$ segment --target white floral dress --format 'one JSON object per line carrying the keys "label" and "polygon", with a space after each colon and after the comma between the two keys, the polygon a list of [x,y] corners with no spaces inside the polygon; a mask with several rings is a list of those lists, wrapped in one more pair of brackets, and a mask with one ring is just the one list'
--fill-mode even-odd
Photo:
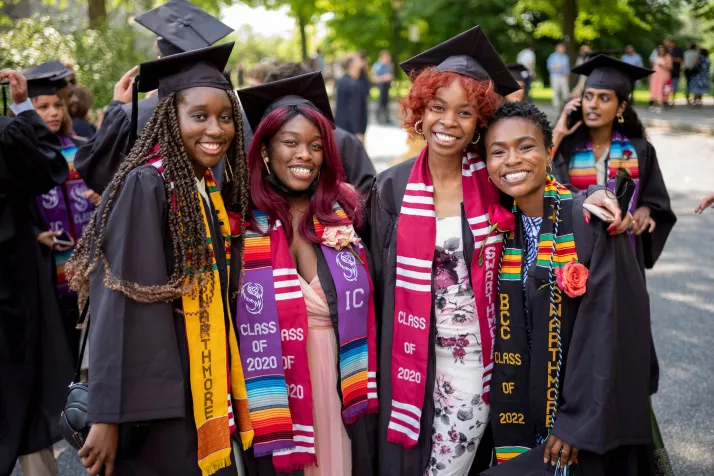
{"label": "white floral dress", "polygon": [[467,476],[488,421],[490,407],[481,400],[483,367],[481,340],[473,290],[469,281],[468,265],[464,258],[461,228],[461,217],[437,218],[437,236],[433,270],[435,297],[436,335],[436,381],[434,392],[435,413],[432,432],[432,452],[425,476]]}

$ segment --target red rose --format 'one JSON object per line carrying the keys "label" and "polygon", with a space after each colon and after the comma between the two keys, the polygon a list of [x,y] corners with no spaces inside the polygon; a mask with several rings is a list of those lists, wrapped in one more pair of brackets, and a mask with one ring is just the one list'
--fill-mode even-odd
{"label": "red rose", "polygon": [[577,262],[573,259],[571,262],[560,268],[555,271],[558,286],[571,298],[582,296],[586,291],[586,284],[589,274],[588,269],[583,265]]}
{"label": "red rose", "polygon": [[228,215],[230,228],[232,236],[236,236],[240,235],[241,231],[241,216],[239,213],[228,211]]}
{"label": "red rose", "polygon": [[627,159],[628,159],[632,156],[632,152],[631,150],[625,149],[623,152],[623,156]]}
{"label": "red rose", "polygon": [[515,216],[501,205],[491,205],[488,210],[489,218],[489,223],[496,228],[497,231],[502,233],[514,231],[515,227]]}

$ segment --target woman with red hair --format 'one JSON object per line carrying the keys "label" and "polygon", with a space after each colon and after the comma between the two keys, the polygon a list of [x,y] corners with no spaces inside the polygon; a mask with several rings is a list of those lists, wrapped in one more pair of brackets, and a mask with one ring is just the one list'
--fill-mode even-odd
{"label": "woman with red hair", "polygon": [[304,470],[305,476],[376,475],[376,415],[378,408],[376,380],[376,332],[372,286],[366,251],[355,231],[361,225],[362,211],[358,192],[347,183],[333,135],[332,114],[321,73],[312,73],[238,91],[255,135],[248,153],[251,195],[248,229],[244,238],[244,272],[233,277],[233,288],[237,296],[236,319],[247,387],[250,413],[255,430],[253,449],[244,455],[248,474],[260,476]]}
{"label": "woman with red hair", "polygon": [[[466,476],[488,468],[493,450],[488,422],[491,376],[496,358],[493,349],[499,305],[497,293],[497,271],[501,257],[503,223],[499,223],[500,194],[488,179],[486,166],[477,151],[482,147],[480,132],[508,94],[521,89],[481,29],[477,26],[401,64],[414,81],[411,90],[401,102],[404,127],[428,143],[419,156],[378,174],[368,201],[368,238],[375,265],[376,306],[380,324],[380,387],[379,450],[380,474],[394,476]],[[604,194],[600,191],[593,202]]]}

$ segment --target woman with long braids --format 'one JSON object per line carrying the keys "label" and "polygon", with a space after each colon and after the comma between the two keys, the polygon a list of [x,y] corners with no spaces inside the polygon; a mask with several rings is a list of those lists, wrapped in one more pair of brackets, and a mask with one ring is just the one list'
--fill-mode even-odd
{"label": "woman with long braids", "polygon": [[[253,434],[247,412],[246,391],[234,327],[228,309],[228,280],[231,262],[240,267],[243,256],[231,256],[231,237],[242,234],[241,219],[229,224],[228,210],[244,216],[247,209],[247,165],[245,160],[240,105],[222,73],[234,45],[230,43],[143,63],[140,68],[139,91],[158,89],[160,101],[155,112],[103,195],[101,203],[68,265],[72,286],[91,307],[89,322],[89,390],[88,419],[94,423],[79,456],[92,476],[105,469],[106,476],[137,475],[141,476],[234,474],[231,435],[239,437],[245,450],[250,446]],[[223,190],[219,192],[210,169],[224,156],[226,175]],[[116,458],[120,433],[122,454]]]}
{"label": "woman with long braids", "polygon": [[[375,258],[375,290],[380,327],[380,426],[379,431],[380,475],[396,476],[466,476],[488,468],[492,451],[488,424],[496,312],[496,269],[502,248],[501,238],[491,232],[490,211],[500,201],[499,192],[488,180],[485,165],[478,152],[483,134],[478,132],[507,95],[520,88],[479,26],[477,26],[401,64],[402,68],[411,75],[414,84],[402,102],[403,125],[410,133],[424,137],[427,145],[419,156],[378,174],[369,199],[369,247]],[[590,199],[602,199],[605,191],[598,191]]]}
{"label": "woman with long braids", "polygon": [[530,103],[507,103],[492,115],[484,135],[488,178],[504,194],[512,198],[511,211],[502,208],[496,229],[505,236],[504,251],[500,261],[494,367],[491,383],[491,423],[499,466],[483,473],[490,476],[551,474],[544,471],[549,466],[580,468],[574,474],[599,476],[612,475],[633,476],[653,474],[649,449],[651,434],[648,404],[650,341],[647,337],[650,324],[648,295],[627,235],[611,237],[601,220],[583,221],[583,198],[562,185],[550,173],[552,131],[546,116]]}
{"label": "woman with long braids", "polygon": [[255,435],[253,449],[245,453],[246,470],[250,476],[268,476],[279,473],[300,472],[307,476],[370,476],[376,474],[376,415],[378,408],[376,380],[376,327],[368,256],[354,230],[361,225],[362,210],[357,189],[347,183],[333,134],[332,113],[321,73],[316,72],[240,90],[238,94],[255,134],[248,155],[250,173],[251,207],[247,217],[250,224],[245,236],[244,271],[231,283],[237,295],[236,323],[248,392],[248,404]]}

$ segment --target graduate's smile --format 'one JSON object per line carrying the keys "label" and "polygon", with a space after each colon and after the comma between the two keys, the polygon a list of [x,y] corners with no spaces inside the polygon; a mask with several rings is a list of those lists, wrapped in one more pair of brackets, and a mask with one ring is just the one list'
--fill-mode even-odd
{"label": "graduate's smile", "polygon": [[461,138],[452,134],[437,132],[434,131],[432,134],[435,140],[439,143],[443,145],[448,147],[454,144],[454,143]]}
{"label": "graduate's smile", "polygon": [[224,141],[217,142],[215,141],[199,141],[196,146],[201,149],[205,153],[211,155],[216,155],[220,156],[224,154],[228,147],[227,143]]}
{"label": "graduate's smile", "polygon": [[533,174],[532,170],[517,170],[515,171],[507,171],[502,173],[501,177],[501,181],[508,185],[512,186],[520,184],[532,178]]}
{"label": "graduate's smile", "polygon": [[288,168],[292,176],[298,180],[307,180],[312,181],[315,169],[315,167],[311,165],[307,164],[296,164],[294,165],[289,165]]}

